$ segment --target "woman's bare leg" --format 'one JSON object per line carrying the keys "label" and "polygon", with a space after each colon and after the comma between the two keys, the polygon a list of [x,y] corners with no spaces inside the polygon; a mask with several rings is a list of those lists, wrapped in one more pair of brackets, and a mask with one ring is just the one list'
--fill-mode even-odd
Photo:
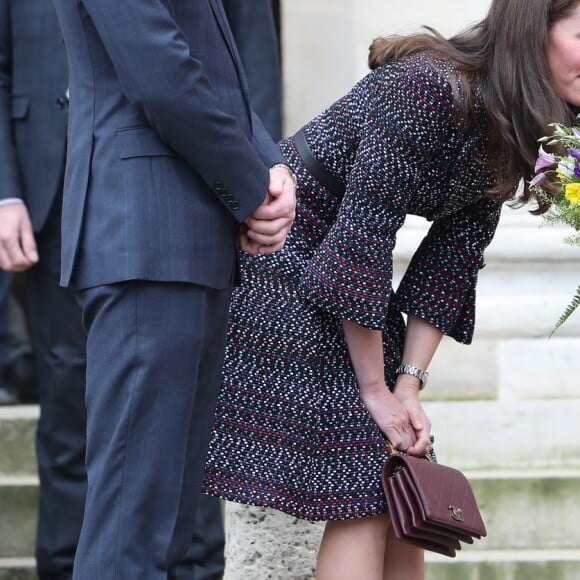
{"label": "woman's bare leg", "polygon": [[414,546],[398,541],[395,537],[390,524],[387,531],[386,546],[384,553],[384,559],[383,580],[424,580],[425,576],[424,555],[424,551]]}
{"label": "woman's bare leg", "polygon": [[323,536],[317,562],[316,580],[383,580],[383,574],[384,552],[387,538],[388,516],[384,514],[359,519],[327,522]]}

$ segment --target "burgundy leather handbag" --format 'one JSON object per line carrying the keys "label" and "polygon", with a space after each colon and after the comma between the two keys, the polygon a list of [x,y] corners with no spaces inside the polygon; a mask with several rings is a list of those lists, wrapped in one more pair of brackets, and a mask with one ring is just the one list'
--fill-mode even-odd
{"label": "burgundy leather handbag", "polygon": [[456,469],[436,463],[426,458],[420,458],[402,454],[391,454],[384,463],[381,476],[392,524],[393,530],[397,539],[453,558],[461,547],[460,542],[473,543],[474,538],[486,537],[486,529],[470,484],[462,472]]}

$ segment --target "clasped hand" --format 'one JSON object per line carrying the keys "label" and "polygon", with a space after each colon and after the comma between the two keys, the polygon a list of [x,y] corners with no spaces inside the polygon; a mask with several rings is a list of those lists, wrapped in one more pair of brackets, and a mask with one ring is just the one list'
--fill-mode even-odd
{"label": "clasped hand", "polygon": [[269,189],[265,200],[243,224],[240,239],[240,245],[243,250],[251,254],[272,253],[283,247],[294,220],[296,203],[296,193],[293,179],[289,171],[282,167],[270,168]]}
{"label": "clasped hand", "polygon": [[383,383],[382,388],[372,389],[361,389],[361,397],[371,416],[383,433],[396,449],[402,450],[411,455],[422,456],[431,449],[430,433],[431,429],[431,423],[420,403],[418,389],[413,386],[398,383],[393,394]]}
{"label": "clasped hand", "polygon": [[38,256],[36,243],[28,212],[24,203],[16,202],[0,206],[0,268],[7,271],[20,272],[28,269],[38,262]]}

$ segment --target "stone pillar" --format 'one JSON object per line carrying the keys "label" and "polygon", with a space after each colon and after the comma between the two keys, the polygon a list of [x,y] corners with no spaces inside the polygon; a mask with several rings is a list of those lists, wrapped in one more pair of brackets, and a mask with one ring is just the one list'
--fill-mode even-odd
{"label": "stone pillar", "polygon": [[225,551],[226,565],[224,580],[313,580],[318,548],[324,527],[324,523],[299,520],[286,514],[274,510],[226,502],[225,511],[226,547]]}
{"label": "stone pillar", "polygon": [[285,134],[291,134],[346,92],[353,84],[357,74],[355,56],[353,49],[355,33],[354,24],[355,0],[284,0],[282,4],[282,46],[285,125]]}

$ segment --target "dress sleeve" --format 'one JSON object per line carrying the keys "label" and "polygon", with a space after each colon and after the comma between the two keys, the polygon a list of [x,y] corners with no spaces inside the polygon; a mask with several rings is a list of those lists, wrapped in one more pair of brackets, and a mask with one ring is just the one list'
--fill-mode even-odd
{"label": "dress sleeve", "polygon": [[494,235],[500,216],[501,204],[487,198],[483,198],[453,215],[436,220],[414,255],[397,291],[394,304],[398,310],[422,318],[459,342],[466,344],[471,342],[474,330],[476,286],[479,269],[484,267],[483,254]]}
{"label": "dress sleeve", "polygon": [[305,299],[335,316],[353,321],[368,328],[383,329],[386,324],[388,307],[392,294],[392,255],[397,231],[405,220],[410,194],[425,187],[430,163],[434,162],[455,127],[451,86],[437,72],[423,64],[410,67],[395,63],[370,73],[368,83],[361,83],[352,89],[361,93],[355,97],[365,101],[367,109],[354,162],[337,218],[304,270],[300,280],[300,290]]}

